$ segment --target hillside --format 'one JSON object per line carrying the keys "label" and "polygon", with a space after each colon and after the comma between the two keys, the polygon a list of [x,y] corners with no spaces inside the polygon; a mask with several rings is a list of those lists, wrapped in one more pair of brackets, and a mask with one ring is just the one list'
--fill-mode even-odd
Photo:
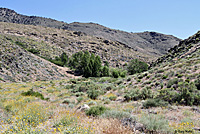
{"label": "hillside", "polygon": [[90,35],[103,38],[108,40],[117,41],[127,45],[137,51],[141,53],[150,55],[153,57],[157,57],[166,54],[167,50],[172,47],[178,44],[180,40],[180,39],[170,35],[166,35],[158,33],[153,32],[135,33],[130,33],[118,30],[111,29],[94,23],[79,23],[77,22],[68,24],[63,22],[57,21],[52,19],[33,16],[27,16],[19,14],[12,10],[5,8],[0,8],[0,21],[3,22],[15,23],[29,25],[37,25],[56,28],[60,29],[64,29],[74,31],[80,31],[87,34],[88,35]]}
{"label": "hillside", "polygon": [[28,49],[33,49],[37,51],[37,55],[46,58],[55,58],[55,56],[61,56],[62,52],[66,52],[69,56],[76,52],[81,51],[87,50],[100,56],[103,61],[108,61],[111,66],[122,66],[126,63],[130,61],[131,59],[136,58],[149,62],[154,59],[155,60],[156,58],[149,55],[140,53],[131,48],[126,45],[119,42],[113,41],[91,36],[85,34],[80,32],[76,32],[65,30],[45,27],[39,26],[34,26],[18,24],[10,23],[0,22],[0,33],[7,35],[12,35],[11,39],[15,42],[19,42],[23,48]]}
{"label": "hillside", "polygon": [[7,36],[0,34],[0,81],[3,82],[16,82],[20,81],[24,82],[31,81],[61,79],[68,78],[72,78],[75,76],[66,73],[67,70],[70,70],[66,68],[59,67],[35,55],[23,49],[18,45],[15,43]]}

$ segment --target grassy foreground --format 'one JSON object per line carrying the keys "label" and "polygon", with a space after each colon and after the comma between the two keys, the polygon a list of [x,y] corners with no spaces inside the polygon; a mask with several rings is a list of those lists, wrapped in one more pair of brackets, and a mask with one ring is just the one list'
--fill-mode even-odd
{"label": "grassy foreground", "polygon": [[[194,111],[192,107],[186,106],[178,106],[174,105],[172,106],[160,107],[145,109],[143,107],[143,101],[138,101],[122,102],[124,89],[123,85],[119,83],[119,79],[104,77],[106,78],[94,78],[84,79],[86,78],[75,80],[73,79],[69,80],[47,81],[41,81],[30,83],[0,83],[0,133],[33,133],[37,134],[48,133],[105,133],[109,134],[126,133],[134,133],[130,126],[123,125],[123,119],[132,118],[138,122],[143,124],[147,133],[153,132],[156,133],[181,133],[186,132],[196,133],[192,128],[200,126],[200,114]],[[100,106],[107,108],[104,113],[96,116],[89,116],[84,112],[82,112],[76,108],[86,103],[89,107]],[[94,100],[90,99],[88,92],[84,92],[90,89],[84,89],[83,83],[84,84],[88,83],[90,88],[98,88],[99,92],[99,96]],[[40,95],[25,95],[23,93],[31,90]]]}

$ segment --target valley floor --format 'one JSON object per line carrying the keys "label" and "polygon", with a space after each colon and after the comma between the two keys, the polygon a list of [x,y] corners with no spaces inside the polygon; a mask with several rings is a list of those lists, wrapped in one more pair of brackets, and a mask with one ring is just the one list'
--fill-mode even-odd
{"label": "valley floor", "polygon": [[[0,133],[35,133],[39,134],[46,133],[96,133],[114,134],[125,133],[138,133],[142,132],[149,133],[197,133],[200,125],[200,107],[196,106],[190,107],[191,106],[169,105],[165,107],[160,107],[145,109],[143,106],[144,101],[136,101],[124,102],[121,93],[122,91],[116,86],[111,83],[117,83],[117,79],[112,78],[88,79],[80,78],[78,79],[47,81],[39,81],[31,83],[0,83]],[[86,93],[83,83],[87,83],[93,86],[91,83],[98,85],[100,90],[105,91],[95,100],[90,99]],[[106,111],[102,114],[93,114],[94,116],[89,116],[87,110],[85,112],[77,107],[84,105],[82,104],[87,104],[90,108],[97,106],[101,106],[106,108]],[[25,95],[31,88],[34,94]],[[75,90],[80,90],[79,92],[75,92]],[[103,86],[105,86],[106,92]]]}

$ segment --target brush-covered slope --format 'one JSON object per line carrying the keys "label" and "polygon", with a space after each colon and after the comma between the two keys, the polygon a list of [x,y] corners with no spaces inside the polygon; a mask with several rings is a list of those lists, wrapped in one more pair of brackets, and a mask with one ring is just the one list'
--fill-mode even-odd
{"label": "brush-covered slope", "polygon": [[200,101],[200,31],[194,35],[183,41],[177,46],[170,49],[168,54],[158,59],[152,66],[150,70],[140,74],[133,75],[132,79],[129,78],[128,84],[135,85],[135,89],[149,89],[154,92],[157,97],[173,103],[177,102],[183,104],[190,105],[195,104],[199,105]]}
{"label": "brush-covered slope", "polygon": [[33,16],[27,16],[19,14],[12,10],[5,8],[0,8],[0,21],[2,22],[6,22],[22,24],[31,25],[37,25],[56,28],[60,29],[64,29],[74,31],[80,31],[89,35],[90,35],[103,38],[109,40],[117,41],[127,45],[135,50],[140,52],[141,53],[150,55],[153,57],[157,57],[166,54],[167,50],[172,47],[178,44],[180,40],[174,36],[157,33],[153,32],[135,33],[130,33],[118,30],[111,29],[98,24],[92,23],[79,23],[77,22],[69,24],[51,19]]}
{"label": "brush-covered slope", "polygon": [[65,78],[72,77],[72,75],[66,73],[67,69],[68,68],[62,68],[55,65],[25,50],[18,45],[14,42],[13,41],[11,37],[6,36],[2,34],[0,34],[0,82],[15,82],[22,81],[27,82],[25,81],[45,80],[60,79]]}
{"label": "brush-covered slope", "polygon": [[128,62],[133,58],[137,58],[147,62],[156,58],[151,56],[151,55],[140,53],[131,48],[126,45],[119,42],[104,39],[87,35],[81,32],[76,32],[60,29],[38,26],[26,25],[10,23],[0,22],[0,33],[7,35],[12,35],[12,40],[24,48],[28,50],[35,50],[37,55],[46,58],[55,58],[55,56],[60,56],[64,52],[68,54],[69,56],[76,52],[81,51],[87,50],[100,56],[103,61],[108,61],[111,66],[121,66]]}

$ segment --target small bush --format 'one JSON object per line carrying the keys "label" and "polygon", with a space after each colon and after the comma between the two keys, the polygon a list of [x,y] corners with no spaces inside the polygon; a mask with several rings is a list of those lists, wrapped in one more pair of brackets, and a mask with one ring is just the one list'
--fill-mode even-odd
{"label": "small bush", "polygon": [[172,85],[177,84],[178,84],[178,78],[174,78],[174,79],[169,80],[167,84],[167,88],[170,88]]}
{"label": "small bush", "polygon": [[106,111],[106,107],[102,106],[94,106],[90,108],[90,109],[86,111],[86,115],[91,116],[97,116],[101,115]]}
{"label": "small bush", "polygon": [[164,117],[160,115],[148,114],[143,114],[139,120],[139,123],[140,121],[143,125],[144,123],[144,125],[149,132],[150,133],[154,133],[155,131],[159,132],[157,131],[161,132],[160,131],[164,132],[168,132],[170,131],[169,128],[168,122]]}
{"label": "small bush", "polygon": [[65,99],[62,103],[67,104],[71,103],[69,99]]}
{"label": "small bush", "polygon": [[93,90],[89,90],[87,91],[88,97],[94,100],[98,97],[100,93],[99,92],[98,90],[92,89]]}
{"label": "small bush", "polygon": [[33,89],[30,89],[29,91],[21,93],[21,95],[26,96],[33,96],[41,98],[43,100],[45,100],[44,96],[40,93],[38,92],[33,91]]}
{"label": "small bush", "polygon": [[39,54],[39,50],[33,49],[28,49],[28,51],[34,54]]}
{"label": "small bush", "polygon": [[118,96],[109,96],[109,98],[111,101],[115,101],[117,97]]}
{"label": "small bush", "polygon": [[124,97],[125,101],[127,101],[134,100],[134,101],[138,100],[141,96],[140,96],[141,94],[140,95],[140,90],[138,89],[134,89],[130,90],[127,94],[126,93]]}
{"label": "small bush", "polygon": [[144,108],[157,107],[164,107],[168,105],[168,102],[160,99],[148,99],[148,100],[144,102],[143,106]]}
{"label": "small bush", "polygon": [[163,75],[163,77],[161,78],[165,79],[169,76]]}

